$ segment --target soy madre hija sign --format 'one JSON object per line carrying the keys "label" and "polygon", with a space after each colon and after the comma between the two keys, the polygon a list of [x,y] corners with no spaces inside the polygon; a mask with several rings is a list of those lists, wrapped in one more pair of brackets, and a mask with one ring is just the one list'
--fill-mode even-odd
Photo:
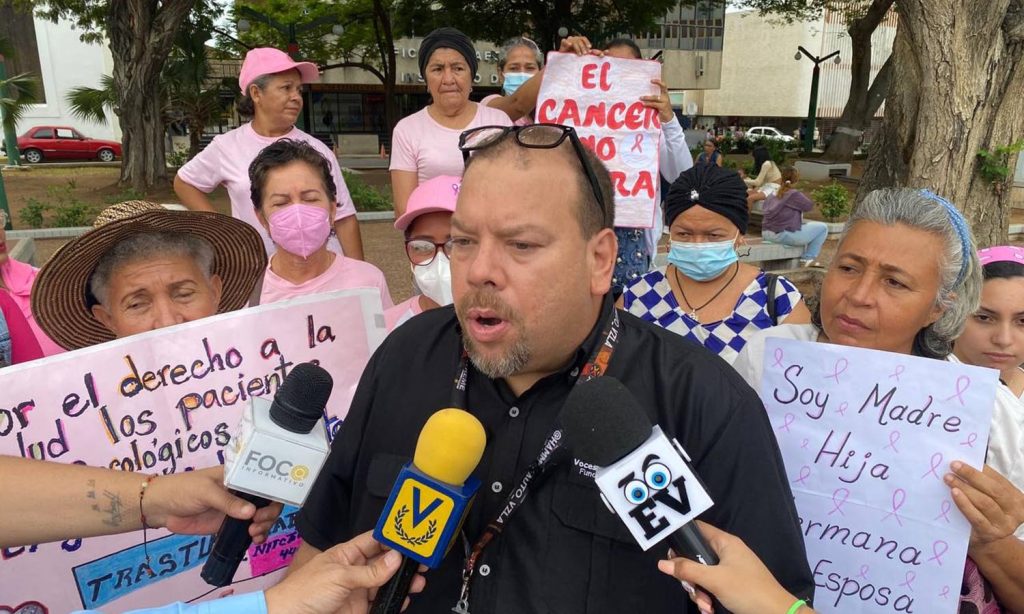
{"label": "soy madre hija sign", "polygon": [[[334,385],[321,427],[333,435],[346,413],[364,366],[385,335],[379,293],[374,289],[323,294],[212,317],[0,370],[0,454],[161,474],[217,465],[250,396],[273,396],[291,367],[300,362],[317,361],[332,374]],[[212,544],[212,537],[173,535],[165,531],[148,531],[153,574],[146,571],[141,532],[0,550],[0,611],[14,611],[20,604],[36,602],[47,612],[61,613],[84,608],[102,608],[109,613],[194,599],[211,591],[198,575]],[[240,566],[236,582],[284,567],[300,543],[294,531],[294,509],[280,518],[267,545],[250,548],[249,560]],[[277,580],[277,574],[243,583],[237,591],[259,590]],[[122,501],[118,513],[138,514],[138,501]],[[96,505],[104,512],[117,503],[98,495]],[[231,588],[214,590],[210,599],[231,592]]]}
{"label": "soy madre hija sign", "polygon": [[656,198],[659,181],[659,149],[661,130],[657,109],[649,108],[639,101],[640,96],[660,93],[660,89],[650,81],[661,77],[661,64],[655,61],[589,56],[552,52],[548,56],[536,110],[536,123],[552,123],[573,126],[586,146],[594,151],[610,171],[615,199],[615,225],[621,227],[649,228],[653,226],[658,204]]}
{"label": "soy madre hija sign", "polygon": [[778,440],[797,505],[809,563],[817,585],[814,606],[818,612],[907,612],[949,614],[957,612],[970,530],[969,523],[953,503],[949,487],[942,481],[951,461],[960,460],[980,470],[984,462],[998,374],[992,370],[912,356],[826,344],[770,338],[766,347],[761,395]]}

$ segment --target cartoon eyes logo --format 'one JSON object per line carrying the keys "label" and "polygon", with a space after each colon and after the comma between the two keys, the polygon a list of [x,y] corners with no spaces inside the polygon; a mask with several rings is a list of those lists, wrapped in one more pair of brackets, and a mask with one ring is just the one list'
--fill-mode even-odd
{"label": "cartoon eyes logo", "polygon": [[630,474],[620,481],[625,499],[632,504],[639,505],[647,501],[653,492],[664,490],[672,481],[672,474],[668,467],[662,463],[657,455],[650,455],[643,461],[643,479],[638,479],[635,473]]}

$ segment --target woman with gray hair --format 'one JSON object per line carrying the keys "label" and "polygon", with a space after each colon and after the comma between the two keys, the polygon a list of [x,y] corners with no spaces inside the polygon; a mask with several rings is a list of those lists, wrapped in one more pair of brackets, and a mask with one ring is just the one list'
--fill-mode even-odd
{"label": "woman with gray hair", "polygon": [[[525,36],[511,38],[503,44],[498,63],[498,70],[499,84],[502,89],[502,94],[491,94],[482,99],[480,103],[491,106],[503,96],[511,96],[524,84],[543,69],[544,55],[536,43]],[[530,114],[526,114],[512,122],[516,125],[529,125],[534,123]]]}
{"label": "woman with gray hair", "polygon": [[[779,326],[754,333],[733,366],[755,390],[760,390],[767,337],[775,337],[838,344],[949,361],[954,341],[963,332],[967,318],[979,308],[982,284],[981,268],[969,226],[958,210],[948,201],[927,190],[885,189],[872,192],[851,216],[831,264],[821,284],[817,308],[812,310],[812,324]],[[1019,579],[1024,577],[1024,544],[1012,535],[1024,519],[1024,510],[1017,509],[1024,484],[1012,484],[990,465],[982,473],[954,460],[946,479],[954,501],[972,525],[962,600],[971,598],[993,591],[1007,605],[1021,606],[1024,595]],[[1004,427],[998,419],[993,419],[993,432]]]}

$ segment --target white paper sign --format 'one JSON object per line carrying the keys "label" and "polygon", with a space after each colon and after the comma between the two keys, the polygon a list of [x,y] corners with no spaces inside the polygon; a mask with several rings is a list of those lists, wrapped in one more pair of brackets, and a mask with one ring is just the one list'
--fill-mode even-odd
{"label": "white paper sign", "polygon": [[821,612],[907,612],[949,614],[956,613],[971,526],[953,503],[948,486],[942,481],[951,461],[960,460],[978,469],[983,466],[998,373],[987,369],[912,356],[825,344],[771,338],[767,341],[761,393],[780,446],[799,513],[809,563],[817,587],[814,608]]}
{"label": "white paper sign", "polygon": [[654,61],[589,56],[552,52],[548,58],[536,108],[536,123],[552,123],[573,126],[586,146],[594,151],[610,171],[615,197],[615,226],[620,227],[651,228],[657,209],[656,197],[659,183],[659,149],[661,130],[657,109],[649,108],[639,101],[639,96],[660,94],[660,89],[650,81],[661,77],[661,63]]}

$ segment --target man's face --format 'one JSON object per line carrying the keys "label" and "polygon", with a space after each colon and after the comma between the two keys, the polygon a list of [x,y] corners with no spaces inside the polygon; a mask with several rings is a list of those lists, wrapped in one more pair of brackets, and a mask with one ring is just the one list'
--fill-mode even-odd
{"label": "man's face", "polygon": [[211,316],[216,313],[220,302],[222,287],[221,279],[213,274],[208,281],[194,259],[186,256],[161,256],[142,261],[123,264],[114,270],[108,283],[106,303],[92,307],[93,316],[119,338]]}
{"label": "man's face", "polygon": [[607,229],[585,240],[576,214],[579,198],[576,174],[563,150],[530,150],[525,167],[513,152],[475,162],[465,175],[452,225],[452,283],[456,308],[467,348],[477,368],[494,379],[517,375],[545,375],[563,367],[595,324],[601,298],[609,289],[616,248],[613,231]]}

